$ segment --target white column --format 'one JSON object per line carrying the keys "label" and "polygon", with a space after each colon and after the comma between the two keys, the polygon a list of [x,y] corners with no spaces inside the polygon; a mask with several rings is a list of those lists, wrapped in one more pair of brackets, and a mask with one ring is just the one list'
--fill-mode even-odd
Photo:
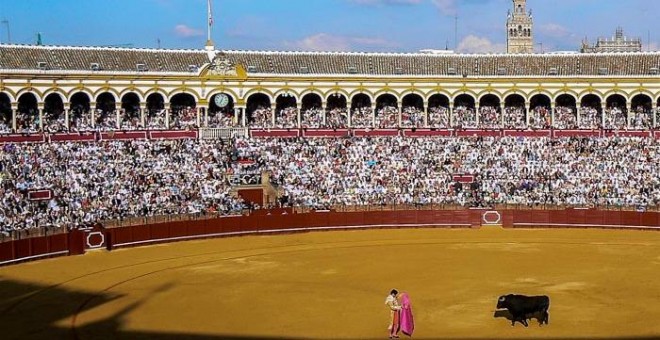
{"label": "white column", "polygon": [[96,103],[94,102],[90,102],[90,120],[91,128],[94,129],[95,129],[97,124],[96,123]]}
{"label": "white column", "polygon": [[[70,109],[66,109],[64,110],[65,116],[65,127],[67,131],[70,129]],[[65,105],[66,108],[69,105]]]}
{"label": "white column", "polygon": [[526,128],[529,128],[530,122],[531,108],[531,104],[530,102],[526,102],[525,105],[525,116]]}
{"label": "white column", "polygon": [[423,110],[424,114],[423,119],[423,123],[424,127],[429,127],[429,106],[428,102],[424,102],[423,105],[424,105]]}
{"label": "white column", "polygon": [[631,127],[632,113],[632,104],[629,100],[626,104],[626,111],[627,109],[626,116],[627,122],[626,126],[629,128]]}
{"label": "white column", "polygon": [[201,123],[202,107],[197,107],[196,110],[196,124],[198,128],[202,126]]}
{"label": "white column", "polygon": [[165,111],[165,125],[166,129],[169,129],[170,127],[170,112],[171,108],[169,103],[166,103],[164,107]]}
{"label": "white column", "polygon": [[302,113],[301,111],[302,107],[300,103],[298,103],[296,107],[297,113],[297,128],[301,128],[302,124]]}
{"label": "white column", "polygon": [[551,123],[550,121],[551,128],[555,128],[555,108],[556,104],[555,103],[551,103],[551,113],[550,111],[551,117]]}
{"label": "white column", "polygon": [[[348,106],[348,102],[347,104],[347,109],[348,113],[347,122],[347,127],[350,128],[352,127],[352,118],[353,112],[352,107]],[[654,115],[655,117],[655,114]]]}
{"label": "white column", "polygon": [[246,127],[247,125],[247,111],[245,106],[244,106],[239,107],[239,108],[241,112],[241,123],[243,127]]}
{"label": "white column", "polygon": [[371,108],[372,114],[372,128],[376,128],[377,127],[376,118],[376,104],[372,104]]}
{"label": "white column", "polygon": [[454,109],[454,107],[452,103],[450,103],[448,108],[449,110],[449,128],[453,128],[455,124]]}
{"label": "white column", "polygon": [[146,103],[141,103],[140,106],[140,121],[143,129],[146,129],[147,125],[146,123],[147,109]]}
{"label": "white column", "polygon": [[275,127],[276,121],[276,111],[277,105],[276,103],[272,103],[271,106],[271,126],[274,127]]}
{"label": "white column", "polygon": [[403,106],[402,108],[402,103],[399,103],[398,108],[398,120],[397,127],[401,127],[402,125],[402,112]]}
{"label": "white column", "polygon": [[124,113],[122,108],[120,107],[122,106],[116,106],[115,111],[116,116],[115,123],[117,129],[121,129],[121,117]]}
{"label": "white column", "polygon": [[655,128],[658,126],[657,115],[658,106],[657,102],[652,102],[652,114],[653,128]]}
{"label": "white column", "polygon": [[327,110],[326,112],[327,106],[327,102],[322,102],[321,106],[322,116],[322,126],[327,126]]}
{"label": "white column", "polygon": [[242,121],[241,112],[240,108],[239,108],[235,106],[233,110],[234,115],[233,116],[233,122],[234,126],[239,126]]}
{"label": "white column", "polygon": [[[12,110],[11,108],[12,114],[12,128],[15,133],[17,130],[17,120],[18,110],[17,106],[12,106]],[[655,118],[655,114],[654,112],[654,116]]]}
{"label": "white column", "polygon": [[475,104],[475,108],[476,122],[476,126],[478,129],[481,120],[480,113],[480,108],[479,104]]}
{"label": "white column", "polygon": [[505,123],[505,106],[506,105],[502,104],[500,106],[500,116],[501,114],[500,120],[501,120],[500,124],[501,128],[504,128],[506,126]]}
{"label": "white column", "polygon": [[44,129],[44,124],[45,110],[43,106],[39,106],[38,108],[39,118],[39,130],[43,131]]}

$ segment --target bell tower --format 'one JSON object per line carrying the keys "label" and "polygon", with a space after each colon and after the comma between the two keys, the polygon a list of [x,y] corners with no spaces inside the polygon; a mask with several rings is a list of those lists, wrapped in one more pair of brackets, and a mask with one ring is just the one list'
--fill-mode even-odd
{"label": "bell tower", "polygon": [[533,53],[534,46],[533,41],[533,22],[531,10],[527,13],[526,4],[526,0],[512,0],[513,4],[513,12],[509,11],[507,19],[507,53],[513,54],[520,53]]}

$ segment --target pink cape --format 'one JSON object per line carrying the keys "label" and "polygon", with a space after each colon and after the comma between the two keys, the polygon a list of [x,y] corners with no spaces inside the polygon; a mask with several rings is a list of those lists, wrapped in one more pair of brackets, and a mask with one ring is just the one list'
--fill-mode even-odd
{"label": "pink cape", "polygon": [[414,321],[412,312],[412,308],[411,304],[410,299],[407,293],[401,293],[401,303],[402,307],[401,311],[400,322],[401,331],[408,336],[412,336],[414,329]]}

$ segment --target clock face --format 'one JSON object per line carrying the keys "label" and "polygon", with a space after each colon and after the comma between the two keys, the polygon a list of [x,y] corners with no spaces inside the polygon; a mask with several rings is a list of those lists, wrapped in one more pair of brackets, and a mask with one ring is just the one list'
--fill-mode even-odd
{"label": "clock face", "polygon": [[217,106],[221,108],[222,108],[226,107],[229,103],[229,97],[225,94],[219,94],[215,96],[214,101]]}

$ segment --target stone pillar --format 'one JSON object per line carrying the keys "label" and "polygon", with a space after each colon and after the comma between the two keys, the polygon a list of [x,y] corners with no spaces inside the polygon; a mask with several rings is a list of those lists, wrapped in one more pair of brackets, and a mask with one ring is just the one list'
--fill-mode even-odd
{"label": "stone pillar", "polygon": [[302,111],[302,106],[299,102],[296,107],[297,113],[297,128],[301,128],[302,124],[302,114],[301,109]]}
{"label": "stone pillar", "polygon": [[[16,132],[17,130],[17,121],[18,111],[17,104],[13,104],[11,109],[12,113],[12,126],[13,132]],[[655,117],[655,112],[653,116]]]}
{"label": "stone pillar", "polygon": [[165,128],[168,129],[170,128],[170,119],[171,107],[169,103],[165,103],[164,105],[165,115]]}
{"label": "stone pillar", "polygon": [[276,103],[272,103],[271,106],[271,126],[274,127],[275,127],[276,123],[276,111],[277,105]]}
{"label": "stone pillar", "polygon": [[402,108],[402,103],[399,103],[398,108],[398,118],[397,127],[401,127],[402,125],[402,113],[403,106]]}
{"label": "stone pillar", "polygon": [[480,108],[479,104],[476,104],[475,107],[476,123],[476,127],[479,128],[481,119],[480,114]]}
{"label": "stone pillar", "polygon": [[91,128],[94,129],[95,129],[97,124],[96,123],[96,103],[94,102],[90,102],[90,120]]}
{"label": "stone pillar", "polygon": [[240,108],[235,106],[233,110],[234,115],[233,116],[233,126],[239,126],[242,122],[241,112]]}
{"label": "stone pillar", "polygon": [[423,126],[427,128],[429,127],[429,106],[428,102],[424,102],[423,105],[423,110],[424,114],[423,119]]}
{"label": "stone pillar", "polygon": [[550,124],[551,128],[555,128],[555,111],[556,103],[552,102],[554,103],[551,103],[551,113],[550,111],[551,116],[551,120]]}
{"label": "stone pillar", "polygon": [[241,125],[244,127],[248,126],[247,125],[247,111],[245,106],[240,106],[239,109],[241,113]]}
{"label": "stone pillar", "polygon": [[580,128],[581,119],[582,111],[582,106],[578,107],[576,111],[577,111],[576,122],[579,130]]}
{"label": "stone pillar", "polygon": [[44,124],[45,110],[43,106],[42,106],[43,104],[38,106],[39,120],[39,130],[42,131],[44,130]]}
{"label": "stone pillar", "polygon": [[526,102],[525,105],[525,127],[528,128],[529,128],[530,124],[530,115],[532,114],[531,109],[531,104],[530,102]]}
{"label": "stone pillar", "polygon": [[202,124],[202,112],[203,108],[201,107],[196,107],[196,124],[198,128],[202,127],[201,122]]}
{"label": "stone pillar", "polygon": [[207,108],[201,108],[203,112],[203,121],[202,123],[204,127],[208,127],[209,125],[208,121],[209,117],[208,115],[209,109]]}
{"label": "stone pillar", "polygon": [[377,107],[375,103],[371,105],[372,119],[372,128],[376,128],[378,127],[376,121],[376,111]]}
{"label": "stone pillar", "polygon": [[505,128],[506,127],[505,120],[506,119],[505,114],[505,106],[506,105],[502,104],[500,106],[500,113],[501,117],[500,118],[501,128]]}
{"label": "stone pillar", "polygon": [[[352,107],[350,108],[348,108],[347,127],[350,128],[352,127],[352,120],[353,112]],[[655,117],[655,114],[654,115]]]}
{"label": "stone pillar", "polygon": [[146,129],[147,125],[146,123],[147,109],[147,104],[145,103],[140,103],[140,121],[143,129]]}
{"label": "stone pillar", "polygon": [[328,126],[327,125],[327,102],[323,102],[321,103],[322,117],[322,121],[321,125],[324,127]]}
{"label": "stone pillar", "polygon": [[659,124],[657,117],[658,103],[656,102],[652,102],[652,118],[653,126],[654,128],[658,127],[658,122]]}
{"label": "stone pillar", "polygon": [[122,108],[121,107],[118,103],[115,109],[116,117],[116,121],[115,119],[116,124],[115,124],[117,129],[121,129],[121,120],[124,113]]}
{"label": "stone pillar", "polygon": [[627,122],[626,127],[630,128],[631,127],[632,115],[632,104],[629,100],[626,104],[626,110],[627,110],[626,114]]}
{"label": "stone pillar", "polygon": [[[64,110],[65,118],[65,128],[68,132],[70,128],[70,109],[66,109]],[[69,104],[65,104],[65,107],[69,106],[67,105]]]}
{"label": "stone pillar", "polygon": [[449,112],[449,127],[452,128],[455,126],[454,108],[453,104],[450,103],[448,108]]}

